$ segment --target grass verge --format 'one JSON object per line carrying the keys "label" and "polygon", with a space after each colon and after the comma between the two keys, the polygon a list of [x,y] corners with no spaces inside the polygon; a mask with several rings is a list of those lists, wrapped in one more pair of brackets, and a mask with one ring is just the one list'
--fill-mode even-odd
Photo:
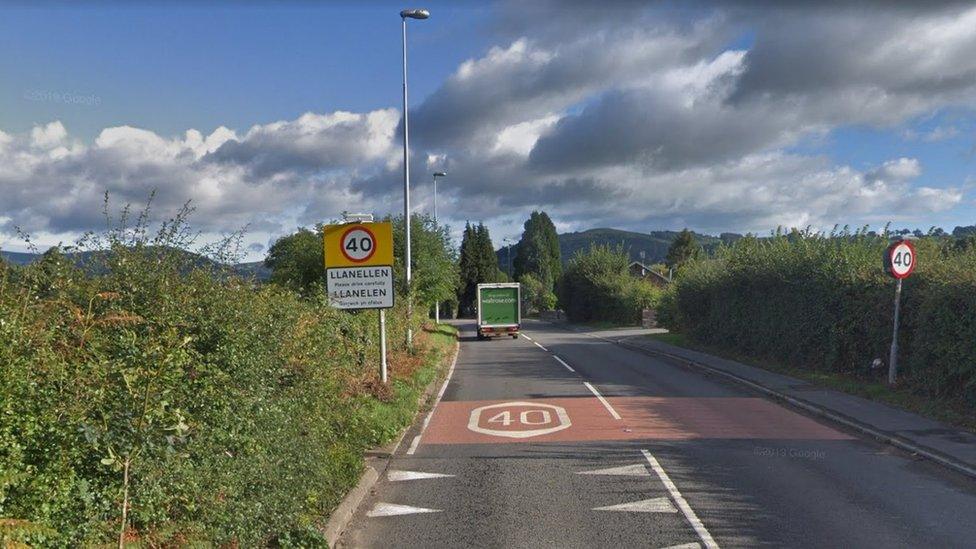
{"label": "grass verge", "polygon": [[882,381],[859,378],[835,372],[814,371],[788,366],[770,361],[760,360],[695,342],[682,333],[670,333],[650,334],[645,337],[668,344],[713,355],[770,371],[787,375],[827,388],[883,403],[961,428],[970,432],[976,433],[976,419],[962,402],[944,400],[918,394],[907,388],[901,387],[890,387]]}
{"label": "grass verge", "polygon": [[[421,405],[419,401],[427,387],[439,377],[452,355],[457,335],[457,329],[446,324],[434,325],[424,326],[423,331],[416,336],[417,353],[421,361],[419,365],[408,378],[394,378],[392,382],[392,398],[387,401],[373,399],[369,401],[371,409],[367,414],[368,421],[374,425],[378,436],[365,442],[362,447],[367,449],[389,443],[405,428],[409,426]],[[347,479],[347,485],[343,495],[357,483],[361,468],[353,478]]]}

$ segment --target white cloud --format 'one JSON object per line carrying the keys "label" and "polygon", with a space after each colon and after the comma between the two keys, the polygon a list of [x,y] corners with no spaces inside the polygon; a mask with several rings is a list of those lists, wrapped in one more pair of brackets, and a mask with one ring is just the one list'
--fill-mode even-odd
{"label": "white cloud", "polygon": [[922,173],[921,165],[917,159],[904,157],[887,161],[880,167],[868,173],[867,176],[870,180],[891,181],[905,181],[919,177]]}
{"label": "white cloud", "polygon": [[498,154],[513,153],[525,157],[531,152],[542,133],[549,129],[560,119],[560,115],[550,114],[540,118],[509,126],[499,131],[491,149],[491,153]]}

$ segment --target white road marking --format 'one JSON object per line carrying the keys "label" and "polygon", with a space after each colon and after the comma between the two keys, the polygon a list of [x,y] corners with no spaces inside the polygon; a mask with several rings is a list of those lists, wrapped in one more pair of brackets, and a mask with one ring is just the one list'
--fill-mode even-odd
{"label": "white road marking", "polygon": [[667,497],[659,497],[650,499],[594,508],[591,510],[598,511],[613,511],[636,512],[671,513],[677,513],[678,511]]}
{"label": "white road marking", "polygon": [[[520,402],[508,402],[499,404],[483,406],[472,410],[469,417],[468,429],[474,432],[495,436],[514,438],[528,438],[560,431],[571,427],[572,423],[568,414],[564,408],[560,406],[540,403]],[[506,427],[513,424],[533,426],[538,425],[548,425],[552,423],[551,411],[559,423],[551,427],[531,428],[517,431],[496,429],[481,426],[481,416],[485,411],[491,416],[486,423],[497,422]],[[527,407],[532,409],[516,414],[505,408],[519,408]],[[540,422],[534,421],[536,416],[530,417],[533,411],[544,419]],[[500,410],[495,413],[490,410]]]}
{"label": "white road marking", "polygon": [[627,476],[650,476],[650,473],[644,464],[640,463],[641,464],[628,465],[603,469],[577,472],[577,474],[584,475],[604,475]]}
{"label": "white road marking", "polygon": [[441,400],[452,377],[460,352],[460,346],[458,343],[456,347],[456,352],[448,372],[447,376],[438,393],[434,403],[427,415],[423,423],[419,434],[415,436],[407,452],[407,455],[413,455],[419,445],[421,438],[427,427],[434,411]]}
{"label": "white road marking", "polygon": [[700,549],[700,544],[696,542],[691,542],[691,543],[669,546],[661,549]]}
{"label": "white road marking", "polygon": [[647,449],[641,449],[642,453],[671,495],[677,505],[700,538],[706,549],[718,549],[719,545],[714,540],[704,525],[681,494],[663,468],[652,454]]}
{"label": "white road marking", "polygon": [[529,341],[533,341],[533,339],[523,332],[521,333],[522,337],[523,337]]}
{"label": "white road marking", "polygon": [[557,356],[553,355],[553,358],[559,362],[571,372],[576,373],[576,372],[573,368],[560,358]]}
{"label": "white road marking", "polygon": [[547,349],[543,346],[537,342],[533,341],[534,345],[535,345],[544,351],[548,352],[548,349]]}
{"label": "white road marking", "polygon": [[367,513],[367,517],[373,517],[392,516],[413,514],[426,513],[432,513],[441,512],[442,510],[387,503],[380,502],[375,505],[373,509]]}
{"label": "white road marking", "polygon": [[422,472],[394,470],[390,470],[387,474],[388,480],[393,482],[404,481],[439,478],[454,477],[454,475],[448,474]]}
{"label": "white road marking", "polygon": [[421,435],[416,435],[413,439],[411,444],[406,453],[408,455],[413,455],[417,448],[421,439]]}
{"label": "white road marking", "polygon": [[584,382],[584,384],[599,400],[603,405],[610,413],[613,418],[617,420],[621,420],[621,417],[605,398],[588,382]]}

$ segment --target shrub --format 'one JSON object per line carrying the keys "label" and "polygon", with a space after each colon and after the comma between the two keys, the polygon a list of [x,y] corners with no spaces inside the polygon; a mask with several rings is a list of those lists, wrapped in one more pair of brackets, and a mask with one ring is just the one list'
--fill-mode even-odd
{"label": "shrub", "polygon": [[546,284],[530,273],[522,274],[520,281],[523,303],[523,307],[532,311],[551,311],[556,305],[557,299],[554,293],[548,288]]}
{"label": "shrub", "polygon": [[0,527],[17,530],[15,539],[42,546],[98,545],[119,537],[152,545],[227,544],[244,546],[324,543],[313,528],[357,480],[363,449],[386,440],[410,420],[421,382],[418,369],[425,355],[406,352],[404,314],[388,314],[392,385],[378,384],[376,314],[332,310],[320,292],[304,297],[275,285],[259,287],[221,272],[218,265],[182,251],[190,242],[180,217],[153,238],[145,238],[145,227],[110,233],[84,271],[57,249],[27,267],[0,266],[0,518]]}
{"label": "shrub", "polygon": [[558,286],[559,302],[570,320],[576,322],[604,321],[620,324],[636,324],[640,319],[641,309],[656,305],[661,291],[647,282],[633,277],[628,272],[629,258],[622,249],[609,246],[594,245],[586,252],[577,252],[567,266]]}

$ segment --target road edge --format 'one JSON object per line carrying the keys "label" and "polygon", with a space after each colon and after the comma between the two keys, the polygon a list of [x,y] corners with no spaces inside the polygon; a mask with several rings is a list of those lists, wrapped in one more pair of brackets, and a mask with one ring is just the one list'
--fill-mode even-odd
{"label": "road edge", "polygon": [[[386,471],[393,456],[400,446],[406,435],[414,426],[427,409],[430,400],[443,376],[439,375],[430,382],[418,400],[418,407],[413,419],[402,431],[395,441],[385,446],[365,451],[364,470],[357,484],[343,499],[331,514],[322,531],[330,548],[334,548],[359,508],[379,479],[382,473]],[[461,348],[459,334],[455,341],[454,351],[450,361],[445,361],[444,364],[455,364]]]}
{"label": "road edge", "polygon": [[976,469],[968,464],[946,455],[932,448],[914,443],[896,435],[885,432],[851,417],[801,399],[790,396],[756,382],[749,380],[737,375],[682,356],[648,348],[628,342],[629,338],[613,339],[594,336],[622,347],[655,357],[664,358],[707,373],[719,376],[759,392],[773,399],[803,410],[817,416],[839,424],[875,439],[912,453],[970,478],[976,479]]}

